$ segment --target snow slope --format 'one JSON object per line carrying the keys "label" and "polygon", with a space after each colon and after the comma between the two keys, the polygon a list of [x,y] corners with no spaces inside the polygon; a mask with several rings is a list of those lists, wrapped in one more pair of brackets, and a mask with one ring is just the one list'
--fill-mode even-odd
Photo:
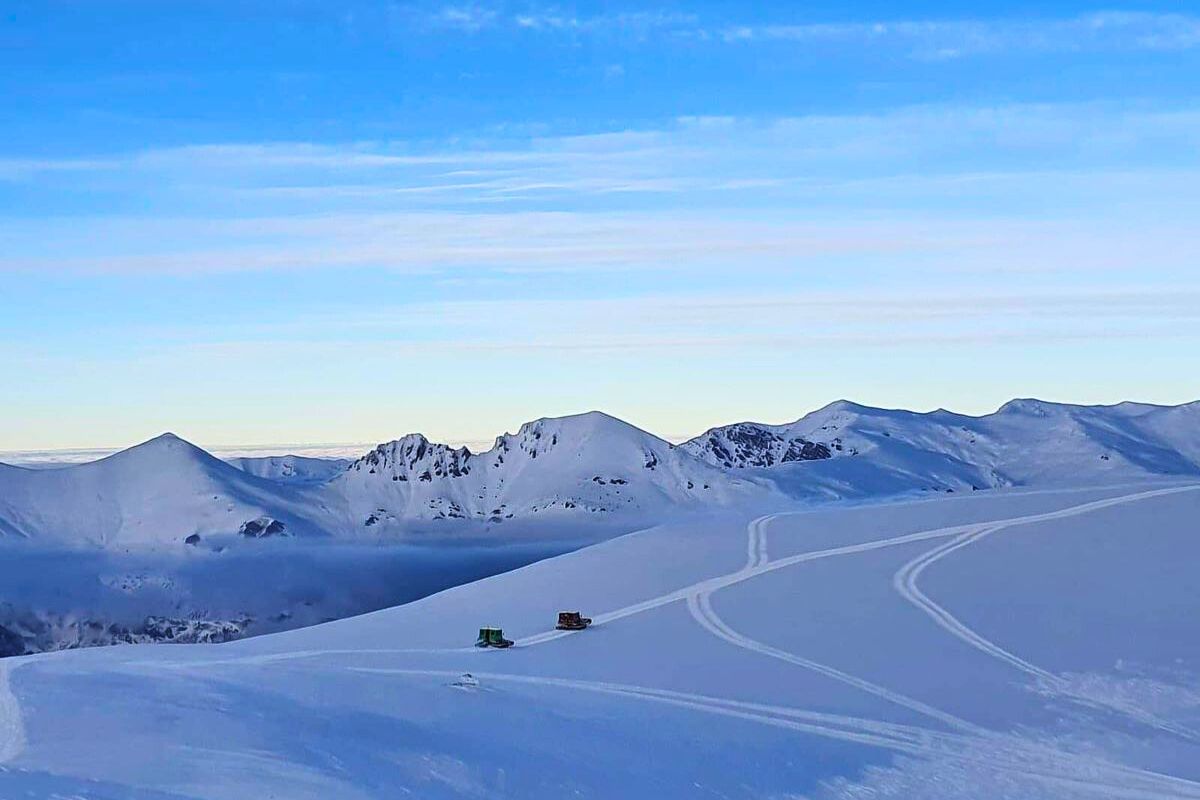
{"label": "snow slope", "polygon": [[989,416],[972,417],[941,410],[925,414],[872,408],[840,400],[787,425],[740,424],[713,429],[679,447],[711,464],[732,469],[777,468],[772,472],[785,490],[797,496],[861,497],[917,490],[965,490],[1013,486],[1091,485],[1159,477],[1200,475],[1200,402],[1173,408],[1130,403],[1113,406],[1077,406],[1016,399]]}
{"label": "snow slope", "polygon": [[[636,533],[381,612],[302,630],[217,646],[88,650],[0,662],[0,796],[116,798],[652,797],[797,798],[1200,798],[1200,589],[1190,573],[1200,550],[1193,523],[1200,511],[1200,485],[1143,483],[1133,487],[990,492],[930,500],[754,515],[734,511]],[[518,643],[509,651],[478,651],[469,645],[482,624],[500,624]],[[579,607],[596,622],[581,634],[553,631],[554,612]]]}
{"label": "snow slope", "polygon": [[290,454],[277,456],[233,457],[226,459],[228,463],[248,473],[258,477],[292,484],[309,485],[326,483],[345,470],[352,460],[341,458],[320,458],[299,456]]}

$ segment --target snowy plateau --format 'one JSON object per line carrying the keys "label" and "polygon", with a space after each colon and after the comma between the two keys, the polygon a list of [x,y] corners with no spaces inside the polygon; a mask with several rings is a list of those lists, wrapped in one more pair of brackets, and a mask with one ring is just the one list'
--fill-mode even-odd
{"label": "snowy plateau", "polygon": [[[132,800],[270,798],[1200,798],[1200,406],[1075,406],[1018,399],[986,417],[884,410],[839,401],[785,426],[738,422],[675,445],[603,413],[536,420],[479,454],[409,434],[349,460],[277,456],[223,460],[170,434],[91,463],[37,469],[0,465],[0,655],[0,770],[0,798]],[[484,626],[501,626],[512,648],[475,648],[475,634]],[[555,629],[557,613],[579,610],[594,621],[582,632]]]}

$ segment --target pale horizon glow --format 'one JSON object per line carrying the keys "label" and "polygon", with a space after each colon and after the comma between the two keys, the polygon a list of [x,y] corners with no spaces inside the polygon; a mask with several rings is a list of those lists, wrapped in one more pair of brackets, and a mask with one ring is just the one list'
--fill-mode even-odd
{"label": "pale horizon glow", "polygon": [[593,14],[540,3],[369,3],[214,11],[133,1],[100,20],[100,9],[21,9],[0,25],[0,114],[0,454],[121,449],[167,431],[223,451],[232,443],[383,442],[416,431],[436,441],[479,445],[536,418],[599,409],[675,442],[732,421],[789,422],[838,398],[883,407],[985,414],[1018,396],[1081,404],[1200,400],[1194,365],[1200,330],[1200,97],[1188,75],[1200,73],[1200,17],[1162,8],[1114,9],[1055,2],[1033,17],[975,1],[949,17],[938,3],[920,1],[898,18],[872,9],[615,4]]}

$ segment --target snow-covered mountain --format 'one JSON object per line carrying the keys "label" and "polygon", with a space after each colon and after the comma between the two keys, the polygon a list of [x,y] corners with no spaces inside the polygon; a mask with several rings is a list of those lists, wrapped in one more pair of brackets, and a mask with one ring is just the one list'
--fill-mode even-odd
{"label": "snow-covered mountain", "polygon": [[170,433],[99,461],[56,469],[32,470],[0,466],[0,535],[104,545],[180,544],[214,536],[355,535],[401,531],[412,523],[464,521],[493,525],[509,521],[600,521],[632,527],[657,520],[670,512],[722,507],[774,495],[769,483],[731,474],[700,461],[663,440],[603,413],[591,413],[527,423],[517,433],[500,436],[492,449],[479,455],[431,442],[416,433],[382,445],[348,465],[291,457],[224,462]]}
{"label": "snow-covered mountain", "polygon": [[512,519],[660,518],[665,512],[719,507],[771,496],[767,483],[736,476],[693,457],[664,440],[599,411],[559,418],[542,419],[522,425],[516,434],[500,435],[491,449],[481,454],[430,442],[416,433],[380,446],[349,466],[328,488],[344,498],[355,516],[366,527],[395,525],[411,520],[479,520],[497,524]]}
{"label": "snow-covered mountain", "polygon": [[941,410],[928,413],[870,408],[842,400],[786,425],[767,425],[748,422],[712,429],[679,447],[714,466],[756,472],[765,466],[792,494],[848,496],[897,493],[913,489],[946,490],[1024,486],[1112,483],[1161,476],[1192,476],[1200,474],[1200,403],[1171,407],[1126,403],[1114,406],[1079,406],[1016,399],[989,416],[972,417]]}
{"label": "snow-covered mountain", "polygon": [[739,424],[713,429],[679,447],[601,412],[536,420],[496,439],[493,448],[478,454],[411,434],[379,446],[353,462],[285,456],[223,461],[169,434],[96,462],[54,469],[32,470],[0,465],[0,536],[112,545],[179,544],[194,536],[367,535],[395,534],[430,522],[447,531],[457,523],[488,529],[510,523],[574,525],[595,521],[629,530],[679,513],[751,505],[770,507],[798,499],[880,497],[920,491],[956,491],[1013,486],[1099,485],[1161,477],[1200,475],[1200,402],[1173,408],[1131,403],[1091,407],[1016,399],[989,416],[970,417],[941,410],[929,413],[876,409],[840,400],[787,425]]}
{"label": "snow-covered mountain", "polygon": [[308,457],[289,454],[289,455],[252,457],[233,457],[224,459],[229,463],[248,473],[256,476],[286,483],[301,485],[312,485],[325,483],[344,471],[348,465],[352,463],[352,459]]}
{"label": "snow-covered mountain", "polygon": [[256,477],[171,434],[166,434],[98,461],[54,469],[32,470],[0,465],[0,535],[62,543],[120,546],[172,543],[181,545],[190,537],[240,533],[312,534],[320,532],[326,519],[320,497],[311,491]]}
{"label": "snow-covered mountain", "polygon": [[[483,454],[431,442],[416,433],[379,446],[351,463],[283,456],[225,462],[169,433],[96,462],[37,470],[0,465],[0,546],[6,546],[0,585],[11,587],[35,574],[37,581],[0,594],[0,626],[33,650],[109,641],[219,637],[276,630],[385,607],[493,570],[670,520],[784,510],[800,502],[964,491],[1011,486],[1097,486],[1200,475],[1200,404],[1170,408],[1133,404],[1092,408],[1016,400],[985,417],[879,410],[840,401],[784,427],[747,423],[716,429],[679,447],[601,412],[537,420],[501,437]],[[426,579],[416,550],[351,546],[358,543],[467,546],[484,536],[493,551],[523,546],[528,552],[456,554]],[[272,574],[269,588],[245,576]]]}

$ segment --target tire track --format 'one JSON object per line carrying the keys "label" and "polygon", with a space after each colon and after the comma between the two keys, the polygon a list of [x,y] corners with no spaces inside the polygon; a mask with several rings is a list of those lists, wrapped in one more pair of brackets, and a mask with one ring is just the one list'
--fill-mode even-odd
{"label": "tire track", "polygon": [[988,732],[982,728],[929,705],[835,668],[762,643],[745,636],[732,629],[715,613],[710,604],[711,592],[689,596],[687,603],[689,611],[698,623],[713,635],[738,647],[803,668],[936,720],[954,729],[984,736]]}
{"label": "tire track", "polygon": [[766,526],[781,514],[771,514],[758,517],[750,522],[747,528],[748,532],[748,542],[747,563],[745,569],[751,569],[764,565],[769,562],[766,535]]}
{"label": "tire track", "polygon": [[[893,586],[900,595],[929,617],[938,626],[966,644],[1035,678],[1044,686],[1073,701],[1093,708],[1118,712],[1151,727],[1194,742],[1200,742],[1200,734],[1186,727],[1161,719],[1133,704],[1114,700],[1081,696],[1071,691],[1068,682],[1059,676],[1033,664],[989,640],[963,623],[950,612],[923,593],[916,583],[925,569],[954,552],[997,532],[1022,525],[1030,524],[1030,520],[1013,520],[982,525],[907,562],[893,575]],[[1190,486],[1146,492],[1098,501],[1062,511],[1055,519],[1077,515],[1164,495],[1197,490],[1197,486]]]}
{"label": "tire track", "polygon": [[[981,735],[987,732],[983,729],[927,704],[835,668],[765,644],[737,632],[721,619],[711,605],[711,597],[717,590],[713,589],[688,595],[686,599],[689,614],[709,633],[738,647],[800,667],[938,721],[954,729]],[[767,543],[767,524],[782,515],[772,514],[755,518],[747,525],[747,563],[742,572],[752,571],[770,564]]]}
{"label": "tire track", "polygon": [[[637,699],[748,721],[802,733],[869,746],[928,759],[945,758],[1061,786],[1098,790],[1106,796],[1144,800],[1160,800],[1164,798],[1200,798],[1200,783],[1143,770],[1139,770],[1076,754],[1018,745],[1010,753],[997,754],[998,739],[991,740],[932,733],[922,729],[820,713],[794,708],[748,703],[695,694],[614,683],[537,676],[475,672],[478,679],[583,691]],[[453,671],[350,667],[351,671],[373,674],[430,677],[453,679],[461,674]],[[975,754],[980,744],[988,746],[990,757]]]}
{"label": "tire track", "polygon": [[26,738],[24,723],[20,703],[11,688],[11,674],[15,667],[8,659],[0,659],[0,764],[9,763],[25,750]]}
{"label": "tire track", "polygon": [[[989,525],[1019,525],[1061,519],[1136,500],[1197,490],[1200,485],[1187,485],[1143,492],[1095,501],[1054,511],[1026,515],[1005,519],[956,525],[906,534],[881,540],[876,540],[793,555],[704,580],[659,596],[594,616],[592,625],[601,625],[686,599],[693,594],[721,589],[766,573],[814,560],[855,554],[917,542],[961,535]],[[517,646],[531,646],[545,643],[572,633],[552,630],[516,639]],[[799,511],[769,515],[773,518],[803,513]]]}

